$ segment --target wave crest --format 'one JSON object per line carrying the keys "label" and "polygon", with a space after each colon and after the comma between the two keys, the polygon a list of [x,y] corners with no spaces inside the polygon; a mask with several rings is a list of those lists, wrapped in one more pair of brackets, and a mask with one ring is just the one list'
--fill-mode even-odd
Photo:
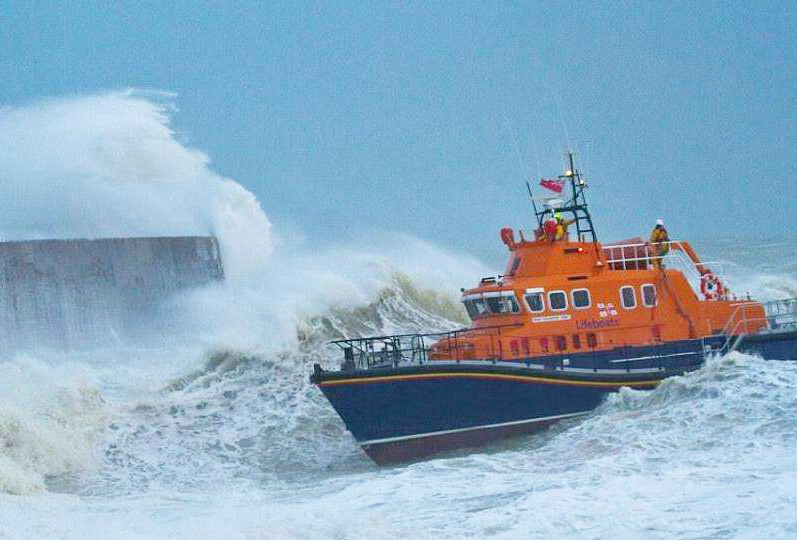
{"label": "wave crest", "polygon": [[96,385],[86,380],[87,371],[84,366],[67,365],[53,368],[30,357],[21,357],[12,361],[0,363],[0,475],[0,491],[15,494],[26,494],[45,490],[49,479],[83,473],[97,468],[102,437],[110,413]]}

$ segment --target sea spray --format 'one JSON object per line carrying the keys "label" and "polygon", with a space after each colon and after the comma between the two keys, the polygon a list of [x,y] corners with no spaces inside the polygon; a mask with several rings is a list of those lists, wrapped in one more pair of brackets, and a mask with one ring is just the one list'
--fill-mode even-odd
{"label": "sea spray", "polygon": [[254,196],[237,183],[222,177],[210,169],[210,160],[204,153],[179,143],[170,123],[174,108],[172,95],[125,90],[94,95],[45,100],[26,105],[0,109],[0,196],[4,208],[0,215],[0,239],[74,238],[102,238],[136,236],[167,236],[215,234],[219,239],[228,278],[247,278],[253,270],[263,265],[272,251],[271,225]]}
{"label": "sea spray", "polygon": [[99,462],[98,447],[111,412],[101,396],[93,370],[84,365],[66,363],[56,366],[48,365],[30,356],[18,356],[12,360],[0,362],[0,491],[21,494],[45,490],[47,478],[86,473],[96,468]]}
{"label": "sea spray", "polygon": [[[325,346],[306,346],[308,320],[332,320],[347,333],[447,329],[461,325],[462,313],[456,303],[457,287],[486,272],[479,264],[405,235],[377,234],[371,248],[334,245],[319,249],[287,241],[276,254],[270,225],[257,202],[243,187],[212,172],[206,155],[179,142],[170,125],[173,96],[126,91],[49,100],[0,112],[0,170],[9,180],[4,186],[9,209],[0,219],[3,238],[80,237],[216,233],[221,243],[226,282],[168,297],[151,317],[151,332],[156,339],[138,351],[116,344],[112,334],[89,361],[101,364],[113,394],[112,418],[91,423],[90,435],[71,445],[81,456],[71,460],[69,452],[52,452],[70,462],[66,465],[20,466],[26,456],[5,451],[2,456],[13,461],[17,470],[34,472],[31,488],[15,487],[8,490],[45,489],[45,477],[63,477],[58,490],[136,490],[181,477],[186,483],[216,482],[214,463],[240,463],[254,478],[258,475],[245,465],[271,459],[284,464],[266,470],[292,470],[316,461],[325,464],[362,458],[335,416],[307,381],[308,362],[313,359],[330,366],[338,361]],[[36,406],[24,417],[7,410],[8,437],[18,437],[31,422],[49,422],[55,412]],[[33,430],[28,440],[31,456],[48,453],[34,448],[52,446],[45,432]],[[162,378],[185,365],[184,388]],[[291,452],[281,450],[283,443],[294,439],[287,432],[306,441]],[[61,390],[44,384],[42,400],[54,400]],[[313,339],[314,344],[336,336],[323,330]],[[56,362],[70,362],[75,353],[52,355]],[[171,470],[171,463],[184,463],[185,478]],[[371,322],[358,317],[361,309],[375,313]],[[297,416],[295,422],[283,413],[287,403]],[[73,483],[66,480],[73,473],[89,475]],[[96,478],[90,471],[100,460],[104,463]],[[197,467],[211,472],[197,476]],[[96,480],[106,488],[89,487]]]}

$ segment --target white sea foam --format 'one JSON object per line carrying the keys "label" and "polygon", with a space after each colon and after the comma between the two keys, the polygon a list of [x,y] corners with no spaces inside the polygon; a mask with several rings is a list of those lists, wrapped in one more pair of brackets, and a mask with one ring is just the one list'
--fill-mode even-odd
{"label": "white sea foam", "polygon": [[109,412],[102,398],[92,371],[86,365],[66,364],[51,367],[27,355],[0,363],[0,492],[29,493],[44,490],[46,477],[85,473],[97,465],[97,446]]}
{"label": "white sea foam", "polygon": [[[445,324],[444,313],[413,321],[421,312],[453,303],[436,299],[417,312],[412,305],[426,295],[408,286],[410,278],[451,289],[485,271],[478,264],[404,235],[374,237],[375,250],[342,246],[308,247],[297,241],[285,241],[275,254],[270,223],[251,193],[211,171],[208,156],[179,142],[170,125],[172,96],[125,91],[52,100],[0,110],[0,172],[6,180],[0,191],[9,208],[0,218],[4,239],[148,235],[215,234],[220,241],[227,280],[222,284],[183,294],[153,316],[153,332],[163,336],[164,349],[143,350],[115,349],[110,338],[107,350],[46,356],[47,361],[21,357],[5,360],[5,399],[0,404],[0,430],[4,443],[0,458],[0,491],[19,493],[44,490],[50,477],[60,486],[68,476],[99,474],[114,491],[155,483],[151,475],[188,482],[201,478],[213,483],[218,462],[239,462],[246,471],[259,456],[270,455],[285,468],[297,467],[307,459],[328,463],[316,445],[332,448],[331,436],[343,441],[349,456],[357,456],[335,416],[306,382],[306,361],[298,354],[299,338],[328,331],[317,317],[327,317],[339,331],[358,331],[362,322],[350,311],[372,303],[372,330],[394,331],[409,322]],[[317,442],[287,460],[284,446],[309,415],[320,416],[323,436],[301,435]],[[89,383],[81,382],[80,371],[64,373],[64,365],[90,365],[100,374]],[[179,370],[209,372],[174,391],[172,382]],[[273,445],[255,444],[265,431],[279,436]],[[212,367],[213,350],[229,358]],[[281,411],[287,403],[293,403],[295,421]],[[209,475],[196,475],[196,467],[208,469]],[[115,402],[108,407],[102,399],[103,393]],[[400,293],[415,294],[409,303]],[[264,397],[258,389],[265,383],[268,390]],[[224,412],[231,407],[246,414]]]}
{"label": "white sea foam", "polygon": [[732,292],[743,296],[749,293],[756,299],[765,301],[797,297],[797,279],[794,274],[797,269],[797,259],[793,254],[793,242],[785,240],[756,241],[752,240],[737,241],[729,240],[706,241],[706,256],[712,260],[720,261],[726,281]]}
{"label": "white sea foam", "polygon": [[[668,380],[652,392],[623,390],[584,419],[564,422],[539,435],[502,443],[482,453],[450,456],[402,467],[378,469],[361,453],[333,410],[307,379],[312,362],[335,366],[339,352],[323,340],[341,335],[458,327],[457,290],[491,273],[482,263],[400,234],[368,235],[362,246],[320,245],[288,237],[277,240],[256,200],[240,186],[213,173],[205,155],[180,142],[169,126],[170,97],[121,92],[56,100],[0,112],[0,171],[11,180],[0,196],[16,194],[22,202],[0,218],[4,238],[215,233],[221,240],[228,282],[173,298],[153,324],[153,331],[172,336],[159,348],[22,356],[0,360],[0,538],[348,539],[395,538],[565,538],[794,537],[797,493],[797,427],[794,365],[737,354],[714,360],[698,372]],[[767,296],[796,291],[791,269],[774,256],[766,267],[731,274],[731,287]]]}

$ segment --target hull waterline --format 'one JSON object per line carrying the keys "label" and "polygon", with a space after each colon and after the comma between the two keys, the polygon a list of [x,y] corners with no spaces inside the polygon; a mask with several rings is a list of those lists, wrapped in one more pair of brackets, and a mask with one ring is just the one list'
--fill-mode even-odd
{"label": "hull waterline", "polygon": [[[602,354],[597,362],[594,354],[536,359],[540,363],[492,362],[429,363],[411,366],[374,368],[366,370],[325,371],[317,368],[312,378],[338,413],[362,449],[376,464],[385,465],[421,460],[442,452],[479,447],[499,440],[537,432],[563,419],[580,417],[592,411],[611,393],[623,387],[638,389],[653,389],[665,378],[699,369],[706,358],[705,340],[695,340],[690,353],[683,352],[687,344],[660,346],[655,354],[648,348],[639,348],[631,358],[650,358],[643,367],[618,369],[612,354]],[[740,350],[773,359],[791,359],[797,356],[797,331],[775,335],[760,335],[745,339],[739,346]],[[584,368],[587,362],[595,368]]]}

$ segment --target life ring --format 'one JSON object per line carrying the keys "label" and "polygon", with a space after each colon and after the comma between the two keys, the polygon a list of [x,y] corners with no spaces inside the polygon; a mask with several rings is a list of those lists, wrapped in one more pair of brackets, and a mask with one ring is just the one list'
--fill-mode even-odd
{"label": "life ring", "polygon": [[724,287],[718,277],[711,272],[707,272],[701,276],[701,284],[700,289],[706,300],[710,301],[719,299],[724,294]]}

